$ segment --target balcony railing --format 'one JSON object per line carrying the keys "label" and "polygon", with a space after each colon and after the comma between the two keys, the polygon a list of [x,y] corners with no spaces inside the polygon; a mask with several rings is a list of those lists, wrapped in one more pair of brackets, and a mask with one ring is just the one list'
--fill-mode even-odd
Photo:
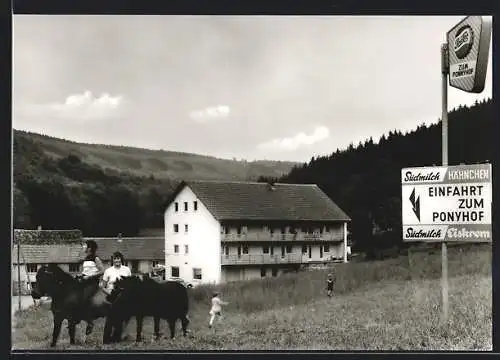
{"label": "balcony railing", "polygon": [[325,233],[321,234],[317,233],[313,234],[302,233],[292,234],[287,234],[264,232],[246,233],[248,234],[221,234],[221,240],[227,242],[254,242],[283,241],[287,242],[318,241],[322,242],[323,241],[329,242],[336,241],[344,241],[343,232],[339,231],[334,233]]}
{"label": "balcony railing", "polygon": [[286,254],[283,256],[280,254],[276,255],[262,254],[258,255],[244,254],[240,255],[242,256],[232,255],[222,255],[221,260],[222,265],[247,265],[256,264],[260,265],[269,264],[284,264],[308,262],[303,260],[302,254]]}

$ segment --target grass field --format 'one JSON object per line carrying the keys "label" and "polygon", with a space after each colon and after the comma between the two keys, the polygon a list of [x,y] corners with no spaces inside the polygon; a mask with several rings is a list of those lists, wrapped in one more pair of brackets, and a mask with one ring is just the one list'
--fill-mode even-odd
{"label": "grass field", "polygon": [[[440,253],[419,252],[411,254],[411,262],[407,256],[384,261],[338,264],[334,266],[337,278],[336,293],[333,298],[326,298],[324,289],[326,273],[331,270],[303,272],[270,279],[228,284],[221,287],[223,299],[230,302],[224,312],[224,320],[213,329],[207,327],[211,287],[201,287],[191,291],[191,335],[184,339],[179,331],[175,340],[164,339],[152,343],[152,320],[147,318],[144,328],[145,342],[138,344],[131,340],[117,345],[102,346],[103,319],[98,320],[94,331],[85,345],[81,344],[83,325],[77,331],[77,345],[70,347],[67,331],[64,327],[56,349],[101,350],[318,350],[492,350],[492,312],[491,247],[480,246],[449,250],[449,285],[450,319],[446,325],[441,320]],[[48,349],[52,327],[52,317],[46,306],[18,312],[13,331],[13,349]],[[133,320],[129,328],[130,335],[135,336],[135,325]],[[162,333],[168,334],[166,323],[162,321]]]}

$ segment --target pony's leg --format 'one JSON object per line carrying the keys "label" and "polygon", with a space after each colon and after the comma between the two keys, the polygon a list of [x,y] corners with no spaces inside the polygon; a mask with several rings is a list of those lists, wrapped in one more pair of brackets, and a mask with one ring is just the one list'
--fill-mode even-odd
{"label": "pony's leg", "polygon": [[75,339],[76,327],[77,321],[76,321],[72,319],[68,319],[68,329],[70,340],[70,344],[73,345],[75,344]]}
{"label": "pony's leg", "polygon": [[185,336],[187,336],[188,332],[188,328],[187,330],[190,321],[189,320],[186,313],[181,319],[183,334]]}
{"label": "pony's leg", "polygon": [[113,331],[113,322],[110,317],[107,317],[105,323],[103,334],[103,344],[109,344],[114,336]]}
{"label": "pony's leg", "polygon": [[167,321],[169,326],[170,334],[170,338],[173,339],[175,338],[175,332],[176,318],[168,318]]}
{"label": "pony's leg", "polygon": [[115,320],[113,324],[114,329],[113,340],[115,342],[119,342],[122,340],[123,326],[124,323],[122,318]]}
{"label": "pony's leg", "polygon": [[154,317],[154,334],[155,340],[158,340],[160,337],[161,336],[160,331],[160,320],[162,320],[158,317]]}
{"label": "pony's leg", "polygon": [[136,342],[138,342],[142,341],[142,333],[143,317],[141,316],[136,316]]}
{"label": "pony's leg", "polygon": [[53,327],[52,340],[50,345],[51,347],[55,347],[61,330],[62,324],[64,317],[58,314],[54,314]]}
{"label": "pony's leg", "polygon": [[86,327],[86,331],[85,333],[87,336],[91,334],[92,334],[94,326],[93,319],[90,319],[86,321],[87,323]]}

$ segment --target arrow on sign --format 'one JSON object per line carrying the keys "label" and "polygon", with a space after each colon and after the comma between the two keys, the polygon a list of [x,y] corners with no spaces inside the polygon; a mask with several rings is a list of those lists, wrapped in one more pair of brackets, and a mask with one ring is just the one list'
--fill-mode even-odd
{"label": "arrow on sign", "polygon": [[415,194],[415,188],[414,188],[411,194],[409,199],[412,205],[412,209],[416,216],[419,221],[420,221],[420,197],[416,197]]}

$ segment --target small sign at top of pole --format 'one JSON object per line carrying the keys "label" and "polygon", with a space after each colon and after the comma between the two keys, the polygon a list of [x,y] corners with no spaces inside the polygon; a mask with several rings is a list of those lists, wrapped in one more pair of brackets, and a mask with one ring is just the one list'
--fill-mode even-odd
{"label": "small sign at top of pole", "polygon": [[452,28],[447,34],[449,70],[449,84],[453,87],[469,93],[480,93],[484,90],[485,84],[491,35],[492,27],[492,22],[491,17],[485,16],[468,16]]}

